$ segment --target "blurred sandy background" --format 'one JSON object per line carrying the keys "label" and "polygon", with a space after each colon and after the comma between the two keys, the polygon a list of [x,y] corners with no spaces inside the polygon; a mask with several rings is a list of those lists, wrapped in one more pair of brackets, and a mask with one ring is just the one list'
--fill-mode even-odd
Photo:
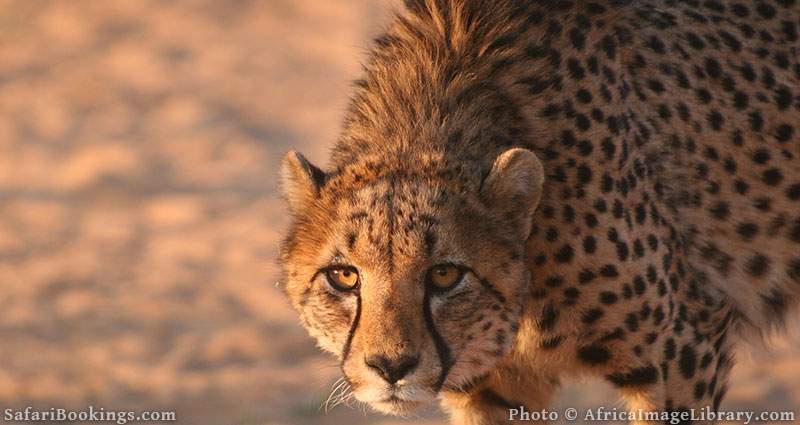
{"label": "blurred sandy background", "polygon": [[[276,287],[276,245],[287,218],[276,194],[276,173],[281,154],[291,147],[302,149],[313,161],[324,164],[326,148],[334,139],[345,104],[349,81],[357,75],[365,46],[386,21],[390,0],[147,1],[143,0],[75,1],[0,0],[0,407],[53,406],[79,409],[89,405],[128,410],[176,410],[181,424],[313,424],[398,423],[402,421],[341,407],[326,413],[321,406],[338,374],[336,363],[316,350]],[[771,353],[744,354],[725,408],[800,409],[800,339],[782,339]],[[569,384],[558,398],[558,406],[618,403],[607,386],[591,381]],[[405,423],[442,423],[442,415],[432,408]]]}

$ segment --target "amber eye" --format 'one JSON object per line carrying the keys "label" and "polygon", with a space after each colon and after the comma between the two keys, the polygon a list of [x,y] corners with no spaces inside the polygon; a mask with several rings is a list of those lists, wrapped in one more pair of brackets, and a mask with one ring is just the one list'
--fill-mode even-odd
{"label": "amber eye", "polygon": [[328,282],[337,289],[342,290],[349,290],[354,288],[358,284],[359,278],[357,271],[355,269],[348,267],[337,267],[326,270],[326,275]]}
{"label": "amber eye", "polygon": [[439,289],[447,289],[460,282],[463,276],[463,271],[459,267],[452,265],[439,265],[432,268],[429,273],[429,282]]}

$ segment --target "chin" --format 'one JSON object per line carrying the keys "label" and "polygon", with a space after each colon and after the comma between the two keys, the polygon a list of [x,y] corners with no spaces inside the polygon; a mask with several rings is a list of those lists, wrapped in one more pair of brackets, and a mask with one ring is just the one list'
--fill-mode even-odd
{"label": "chin", "polygon": [[402,416],[410,413],[420,407],[436,400],[436,393],[428,388],[422,388],[418,386],[413,385],[409,386],[402,386],[393,390],[384,388],[371,390],[365,389],[361,391],[354,391],[355,398],[365,403],[378,412],[385,414]]}
{"label": "chin", "polygon": [[400,399],[396,397],[391,398],[383,401],[373,401],[368,403],[370,407],[379,412],[390,415],[402,416],[410,413],[426,403],[419,401],[411,401]]}

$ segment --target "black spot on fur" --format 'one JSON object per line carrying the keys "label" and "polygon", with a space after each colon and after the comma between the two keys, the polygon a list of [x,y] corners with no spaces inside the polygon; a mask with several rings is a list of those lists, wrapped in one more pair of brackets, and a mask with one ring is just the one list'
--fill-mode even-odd
{"label": "black spot on fur", "polygon": [[586,284],[590,282],[595,279],[596,275],[595,274],[592,270],[588,269],[585,269],[580,272],[578,276],[578,280],[580,284]]}
{"label": "black spot on fur", "polygon": [[766,170],[762,173],[762,179],[764,183],[771,186],[775,186],[779,184],[783,179],[783,175],[779,169],[775,168],[771,168]]}
{"label": "black spot on fur", "polygon": [[558,320],[559,313],[555,306],[551,303],[549,303],[543,307],[539,322],[539,328],[543,331],[549,331],[553,329],[557,320]]}
{"label": "black spot on fur", "polygon": [[522,404],[515,401],[511,401],[507,400],[494,391],[489,389],[485,389],[480,392],[480,400],[485,404],[492,406],[496,406],[501,407],[505,409],[519,408]]}
{"label": "black spot on fur", "polygon": [[555,260],[560,263],[569,263],[572,259],[574,255],[574,251],[570,245],[563,245],[554,255]]}
{"label": "black spot on fur", "polygon": [[[667,338],[665,342],[664,349],[664,356],[666,360],[671,360],[675,358],[676,354],[676,346],[675,342],[673,338]],[[659,314],[659,309],[657,309],[655,314]]]}
{"label": "black spot on fur", "polygon": [[583,245],[584,251],[588,254],[592,254],[596,251],[597,247],[596,239],[592,236],[587,236],[583,241]]}
{"label": "black spot on fur", "polygon": [[585,312],[582,317],[582,322],[588,324],[594,323],[596,321],[604,315],[604,311],[598,308],[594,308]]}
{"label": "black spot on fur", "polygon": [[589,345],[578,349],[578,358],[585,363],[593,366],[607,363],[611,359],[612,355],[610,351],[605,347],[597,345]]}
{"label": "black spot on fur", "polygon": [[787,273],[791,279],[800,284],[800,256],[789,261],[787,269]]}
{"label": "black spot on fur", "polygon": [[616,267],[612,264],[607,264],[600,269],[600,273],[602,276],[611,278],[619,276],[619,272],[618,272]]}
{"label": "black spot on fur", "polygon": [[694,398],[699,401],[703,399],[704,395],[706,394],[707,386],[706,382],[702,380],[700,380],[695,384],[694,393]]}
{"label": "black spot on fur", "polygon": [[600,302],[604,304],[609,305],[615,304],[618,300],[619,299],[618,295],[613,292],[608,291],[604,291],[600,293],[599,298]]}
{"label": "black spot on fur", "polygon": [[636,368],[624,373],[615,373],[607,375],[607,379],[617,387],[624,387],[648,385],[656,383],[658,380],[658,369],[654,366],[650,365],[644,367]]}
{"label": "black spot on fur", "polygon": [[758,227],[755,223],[749,222],[745,222],[739,224],[737,228],[737,233],[741,236],[743,240],[748,241],[752,240],[756,236],[758,232]]}
{"label": "black spot on fur", "polygon": [[748,260],[745,267],[747,271],[751,276],[755,277],[759,277],[764,276],[767,271],[769,267],[769,259],[761,254],[757,254]]}
{"label": "black spot on fur", "polygon": [[690,379],[694,376],[697,364],[697,356],[695,350],[689,345],[684,345],[681,350],[680,355],[679,364],[679,368],[682,375],[685,379]]}

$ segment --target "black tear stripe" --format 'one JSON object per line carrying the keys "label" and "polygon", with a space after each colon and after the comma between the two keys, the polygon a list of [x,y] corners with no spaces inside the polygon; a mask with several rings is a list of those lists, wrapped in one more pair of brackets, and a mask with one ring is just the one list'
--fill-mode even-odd
{"label": "black tear stripe", "polygon": [[360,294],[356,292],[356,311],[355,316],[350,328],[346,342],[343,348],[342,358],[340,366],[342,370],[349,354],[350,349],[352,341],[360,320],[361,308],[361,298]]}
{"label": "black tear stripe", "polygon": [[431,294],[430,290],[426,290],[423,305],[423,310],[426,326],[431,335],[435,345],[441,366],[441,370],[440,375],[436,383],[435,388],[436,392],[440,391],[448,374],[454,363],[450,349],[434,325],[431,307]]}

